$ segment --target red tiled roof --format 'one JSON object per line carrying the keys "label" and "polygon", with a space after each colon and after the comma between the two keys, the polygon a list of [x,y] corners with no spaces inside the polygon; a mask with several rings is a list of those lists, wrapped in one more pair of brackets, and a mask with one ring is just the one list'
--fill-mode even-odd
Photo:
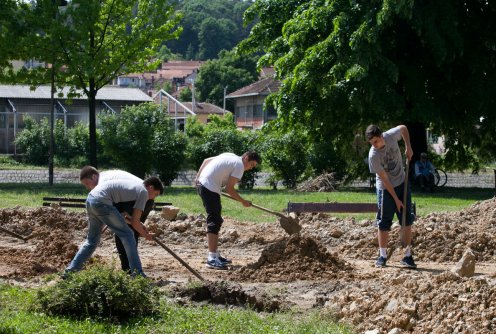
{"label": "red tiled roof", "polygon": [[258,95],[268,95],[275,92],[279,91],[281,84],[281,82],[277,80],[272,77],[268,77],[255,82],[248,86],[243,87],[233,92],[226,96],[226,98],[232,98],[245,96]]}
{"label": "red tiled roof", "polygon": [[[208,103],[195,103],[195,106],[193,110],[192,103],[193,102],[181,102],[185,107],[191,110],[196,114],[209,114],[207,115],[213,114],[222,115],[225,113],[223,109],[215,105]],[[174,102],[171,101],[170,105],[170,109],[169,113],[171,114],[175,114],[175,109]],[[184,112],[183,108],[182,107],[178,105],[177,108],[177,112],[180,113]]]}

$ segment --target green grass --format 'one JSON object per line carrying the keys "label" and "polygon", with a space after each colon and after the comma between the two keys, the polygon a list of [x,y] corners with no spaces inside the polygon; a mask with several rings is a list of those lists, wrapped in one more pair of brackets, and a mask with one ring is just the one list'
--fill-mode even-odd
{"label": "green grass", "polygon": [[[243,197],[261,206],[278,211],[284,210],[289,202],[360,202],[375,203],[376,199],[374,191],[370,189],[349,188],[334,192],[322,193],[305,193],[292,191],[284,189],[274,190],[263,188],[258,188],[253,190],[240,192]],[[41,205],[43,196],[71,197],[77,197],[84,198],[88,192],[79,184],[56,184],[52,187],[47,184],[31,183],[29,184],[0,184],[0,208],[5,208],[17,206],[36,207]],[[450,188],[444,187],[439,189],[434,193],[413,193],[413,200],[416,204],[418,216],[422,216],[434,212],[460,210],[478,201],[493,198],[495,189],[463,188]],[[167,201],[180,208],[182,212],[189,214],[205,213],[201,200],[193,187],[167,187],[164,194],[158,197],[156,201]],[[262,222],[274,222],[274,216],[254,208],[244,208],[240,203],[223,197],[222,201],[223,209],[223,216],[233,218],[241,221]],[[353,216],[357,219],[373,218],[374,214],[335,214],[340,217]]]}
{"label": "green grass", "polygon": [[333,323],[332,317],[314,312],[302,315],[289,312],[285,313],[270,314],[258,313],[250,310],[237,308],[229,309],[217,306],[185,307],[163,302],[160,314],[151,318],[130,319],[125,323],[115,323],[90,319],[77,319],[65,317],[54,317],[41,312],[32,311],[36,301],[36,290],[19,288],[0,283],[0,333],[214,333],[218,334],[225,333],[334,333],[349,334],[353,333],[349,328]]}

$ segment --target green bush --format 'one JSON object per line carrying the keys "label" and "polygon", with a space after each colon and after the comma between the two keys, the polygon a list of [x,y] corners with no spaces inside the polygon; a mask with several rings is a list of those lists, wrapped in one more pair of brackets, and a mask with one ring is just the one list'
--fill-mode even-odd
{"label": "green bush", "polygon": [[[89,133],[88,126],[81,123],[76,123],[72,128],[66,128],[62,120],[57,120],[54,126],[54,160],[56,165],[66,167],[79,167],[87,163],[88,159],[89,137]],[[50,124],[47,118],[42,118],[40,122],[36,122],[32,117],[24,116],[25,129],[17,135],[16,141],[24,155],[25,162],[35,165],[48,165],[50,138]]]}
{"label": "green bush", "polygon": [[281,180],[287,188],[292,189],[296,187],[298,182],[308,165],[308,158],[306,140],[305,134],[297,129],[290,130],[289,132],[283,133],[271,128],[270,125],[263,129],[264,133],[259,140],[264,163],[271,167],[275,175],[272,179],[273,184],[277,182],[276,180]]}
{"label": "green bush", "polygon": [[109,318],[121,320],[155,314],[158,310],[159,304],[159,292],[157,287],[150,284],[149,280],[140,276],[134,278],[122,271],[101,265],[95,265],[86,270],[71,274],[65,279],[52,286],[38,290],[38,306],[45,312],[51,315],[67,315],[79,318]]}
{"label": "green bush", "polygon": [[15,139],[16,144],[20,146],[20,149],[23,153],[25,158],[25,162],[35,165],[47,165],[48,161],[50,137],[50,130],[49,123],[47,118],[43,118],[40,122],[36,122],[32,117],[26,116],[24,118],[24,130],[17,134],[16,141]]}

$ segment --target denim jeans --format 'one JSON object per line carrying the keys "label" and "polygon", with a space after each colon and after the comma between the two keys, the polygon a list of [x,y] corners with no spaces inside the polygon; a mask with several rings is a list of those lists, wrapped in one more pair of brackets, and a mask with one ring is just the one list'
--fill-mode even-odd
{"label": "denim jeans", "polygon": [[94,198],[92,195],[88,195],[86,205],[89,229],[86,240],[80,248],[74,258],[66,269],[66,271],[76,271],[81,270],[83,265],[91,256],[100,242],[101,236],[101,232],[103,225],[107,225],[112,232],[120,238],[126,252],[131,271],[139,274],[143,274],[141,264],[133,231],[127,224],[119,212],[114,206],[101,203],[98,198]]}
{"label": "denim jeans", "polygon": [[[402,212],[397,210],[395,202],[393,198],[390,193],[386,190],[377,189],[376,193],[377,193],[378,210],[376,218],[377,225],[381,231],[390,231],[391,229],[393,219],[395,214],[396,214],[401,226],[402,216]],[[412,225],[415,219],[415,216],[412,211],[411,191],[408,184],[407,192],[406,215],[406,219],[405,226],[409,226]],[[404,182],[402,184],[394,188],[394,190],[398,198],[403,202]]]}

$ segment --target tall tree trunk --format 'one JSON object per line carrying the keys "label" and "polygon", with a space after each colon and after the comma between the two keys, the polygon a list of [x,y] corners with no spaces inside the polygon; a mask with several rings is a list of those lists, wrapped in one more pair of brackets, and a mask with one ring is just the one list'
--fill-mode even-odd
{"label": "tall tree trunk", "polygon": [[94,79],[90,79],[89,84],[89,92],[88,96],[89,110],[89,137],[90,151],[89,149],[90,155],[90,165],[97,168],[97,152],[96,129],[96,96],[97,92],[95,88],[95,84]]}

